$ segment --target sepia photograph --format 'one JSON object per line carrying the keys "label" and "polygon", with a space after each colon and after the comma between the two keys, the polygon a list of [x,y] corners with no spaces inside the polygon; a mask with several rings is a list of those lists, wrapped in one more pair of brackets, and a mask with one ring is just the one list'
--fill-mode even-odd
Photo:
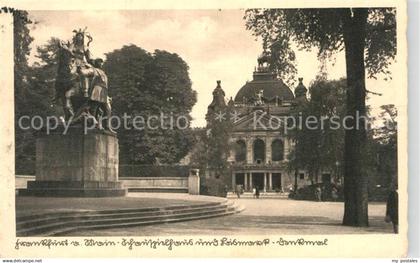
{"label": "sepia photograph", "polygon": [[[222,246],[228,244],[243,250],[257,246],[290,246],[294,245],[328,247],[334,238],[393,240],[399,244],[389,255],[405,255],[407,242],[406,91],[405,38],[399,35],[405,27],[398,18],[406,10],[376,1],[372,6],[296,6],[264,8],[238,7],[234,8],[90,9],[41,9],[2,7],[1,16],[11,16],[13,23],[13,87],[0,87],[13,97],[9,126],[13,127],[11,159],[13,189],[2,188],[0,192],[11,191],[8,207],[12,222],[12,247],[17,251],[39,246],[46,249],[73,238],[82,238],[85,248],[89,243],[122,246],[132,237],[155,238],[172,238],[193,237],[182,245]],[[48,247],[33,241],[48,238]],[[122,241],[103,241],[102,236],[112,240],[123,237]],[[204,240],[202,236],[218,237]]]}

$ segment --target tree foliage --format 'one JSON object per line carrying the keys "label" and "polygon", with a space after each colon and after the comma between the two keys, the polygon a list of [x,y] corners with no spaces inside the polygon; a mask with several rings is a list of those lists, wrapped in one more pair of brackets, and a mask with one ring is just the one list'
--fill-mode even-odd
{"label": "tree foliage", "polygon": [[[146,120],[151,116],[160,116],[164,113],[164,127],[169,127],[172,115],[174,125],[172,129],[162,128],[159,122],[152,125],[160,127],[156,129],[149,129],[146,124],[144,130],[122,128],[118,130],[121,150],[121,161],[125,163],[151,164],[156,163],[175,163],[187,154],[193,137],[189,129],[177,129],[176,122],[178,116],[186,116],[188,122],[191,118],[189,114],[196,101],[196,92],[191,89],[191,81],[188,74],[188,65],[177,55],[165,51],[157,50],[152,54],[134,45],[130,45],[106,54],[106,59],[104,67],[109,79],[110,95],[112,99],[113,114],[123,117],[125,113],[130,117],[141,116]],[[185,121],[181,121],[181,126],[185,126]]]}
{"label": "tree foliage", "polygon": [[377,148],[378,158],[378,176],[384,179],[384,184],[387,186],[392,187],[397,185],[398,159],[398,153],[397,148],[398,144],[397,139],[397,128],[398,124],[397,117],[397,111],[394,104],[390,104],[381,106],[382,112],[380,113],[380,117],[382,120],[382,125],[374,130],[375,139]]}
{"label": "tree foliage", "polygon": [[222,177],[227,177],[228,169],[229,166],[228,159],[230,153],[231,147],[229,140],[232,129],[232,123],[229,117],[232,110],[231,105],[226,105],[224,96],[225,96],[224,92],[219,85],[213,92],[213,101],[208,108],[208,111],[206,115],[207,127],[207,136],[205,137],[206,155],[207,166],[213,171],[214,171],[217,178]]}
{"label": "tree foliage", "polygon": [[388,67],[395,57],[396,53],[396,8],[320,8],[318,9],[255,9],[247,10],[245,14],[246,26],[256,36],[262,38],[264,47],[268,48],[273,60],[271,63],[281,77],[289,77],[296,72],[294,56],[275,56],[275,54],[293,54],[292,43],[305,50],[310,50],[314,47],[318,49],[318,58],[323,60],[337,52],[344,51],[346,62],[346,115],[354,117],[347,120],[347,127],[356,127],[356,120],[359,121],[359,128],[346,129],[345,133],[344,154],[344,171],[345,183],[344,188],[345,210],[343,220],[343,225],[358,226],[368,226],[368,177],[363,165],[368,135],[365,129],[365,120],[357,119],[357,115],[366,116],[366,89],[365,76],[374,77],[379,73],[390,74]]}
{"label": "tree foliage", "polygon": [[[314,49],[318,49],[318,58],[322,60],[345,49],[344,39],[345,21],[349,15],[354,14],[357,8],[350,9],[346,8],[325,8],[321,9],[248,9],[245,14],[246,26],[256,36],[262,38],[264,46],[272,53],[272,65],[277,71],[281,77],[287,79],[296,74],[296,59],[294,49],[294,43],[299,49],[310,51]],[[369,8],[366,21],[365,54],[365,64],[369,77],[375,77],[379,72],[391,76],[388,68],[396,54],[396,8]]]}
{"label": "tree foliage", "polygon": [[387,104],[380,107],[382,111],[379,116],[382,120],[382,125],[375,130],[375,135],[378,142],[385,145],[386,144],[393,145],[391,146],[397,148],[397,128],[398,124],[397,117],[397,111],[395,105],[391,104]]}
{"label": "tree foliage", "polygon": [[15,139],[16,171],[26,173],[25,164],[34,160],[34,155],[30,153],[34,152],[34,146],[30,143],[34,141],[34,137],[32,131],[28,130],[23,130],[19,128],[18,123],[19,118],[27,112],[27,106],[31,99],[31,95],[30,86],[28,82],[30,78],[28,62],[28,58],[30,51],[30,45],[33,40],[29,33],[29,27],[32,22],[28,18],[28,13],[25,11],[19,11],[15,10],[13,13],[13,21],[14,27],[13,31],[14,35],[14,83],[15,105]]}
{"label": "tree foliage", "polygon": [[323,171],[336,172],[336,165],[343,162],[344,130],[342,125],[337,124],[344,116],[346,111],[345,104],[345,95],[346,79],[331,81],[323,79],[318,79],[309,87],[310,101],[300,101],[294,108],[292,114],[295,119],[309,120],[311,117],[321,121],[315,125],[296,125],[295,129],[291,130],[288,135],[294,142],[295,146],[291,152],[289,165],[290,170],[303,169],[308,171],[310,178],[313,183],[317,183],[319,179],[319,174]]}

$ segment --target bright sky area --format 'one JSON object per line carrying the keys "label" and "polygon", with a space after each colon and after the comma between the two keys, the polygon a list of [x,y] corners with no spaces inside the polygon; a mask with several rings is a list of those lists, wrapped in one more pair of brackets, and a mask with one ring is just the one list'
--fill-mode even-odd
{"label": "bright sky area", "polygon": [[[167,10],[111,11],[29,11],[30,18],[38,22],[31,30],[31,34],[34,38],[31,51],[30,62],[35,62],[36,46],[43,45],[52,37],[57,37],[64,40],[70,40],[72,36],[72,30],[87,27],[94,40],[89,46],[94,56],[105,58],[104,54],[120,48],[124,45],[134,44],[150,52],[159,49],[179,54],[186,61],[190,68],[190,77],[192,81],[192,88],[198,92],[198,100],[192,111],[193,127],[205,127],[205,116],[208,106],[212,99],[212,92],[216,85],[216,80],[221,80],[227,99],[235,96],[237,92],[247,81],[252,79],[252,73],[257,63],[256,59],[262,51],[262,45],[245,27],[244,10],[218,10]],[[383,76],[378,76],[377,80],[367,79],[367,89],[371,91],[381,93],[383,96],[371,95],[367,102],[372,108],[372,115],[378,115],[379,107],[384,104],[395,104],[395,98],[399,95],[396,80],[387,81],[383,80]],[[296,50],[297,60],[298,77],[304,77],[304,84],[308,87],[317,75],[319,66],[316,49],[309,52]],[[344,54],[340,53],[327,65],[328,79],[337,79],[345,76],[345,67]],[[297,83],[290,87],[293,90]]]}

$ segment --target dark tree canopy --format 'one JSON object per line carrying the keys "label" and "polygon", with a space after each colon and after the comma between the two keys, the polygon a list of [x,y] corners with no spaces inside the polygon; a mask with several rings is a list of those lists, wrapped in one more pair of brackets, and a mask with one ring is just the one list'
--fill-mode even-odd
{"label": "dark tree canopy", "polygon": [[319,120],[325,118],[323,127],[319,124],[309,127],[305,126],[297,127],[288,133],[290,137],[295,143],[295,146],[291,153],[289,166],[290,170],[303,169],[308,170],[310,179],[313,183],[317,183],[319,180],[320,171],[336,171],[336,162],[343,163],[344,129],[333,123],[332,120],[338,121],[346,114],[345,103],[345,94],[346,80],[330,81],[322,79],[317,79],[309,88],[310,100],[299,103],[294,109],[292,114],[297,118],[301,115],[303,119],[313,116]]}
{"label": "dark tree canopy", "polygon": [[34,156],[27,153],[34,152],[34,146],[29,142],[33,142],[34,138],[32,131],[25,131],[18,128],[18,119],[25,114],[26,108],[25,108],[31,95],[28,95],[30,87],[28,82],[29,76],[28,56],[30,52],[30,45],[33,40],[29,33],[29,27],[32,22],[28,19],[28,15],[26,11],[16,11],[13,13],[14,35],[14,82],[15,104],[15,137],[16,171],[28,172],[24,168],[24,164],[34,160]]}
{"label": "dark tree canopy", "polygon": [[387,178],[386,185],[392,187],[397,187],[397,182],[398,162],[397,157],[398,153],[397,148],[397,123],[397,111],[394,104],[388,104],[381,107],[382,112],[380,113],[380,117],[382,121],[382,125],[375,130],[375,136],[377,143],[378,161],[378,173],[383,177]]}
{"label": "dark tree canopy", "polygon": [[[152,54],[134,45],[130,45],[106,54],[106,59],[104,67],[109,79],[109,91],[113,101],[113,113],[121,117],[125,113],[130,117],[141,116],[147,118],[151,116],[160,116],[161,113],[165,114],[165,127],[169,127],[169,116],[173,116],[175,121],[177,116],[184,115],[191,121],[190,112],[196,101],[196,93],[191,87],[191,82],[188,72],[188,66],[185,61],[176,54],[170,53],[165,51],[157,50]],[[186,155],[190,148],[191,141],[193,137],[189,129],[176,129],[176,124],[174,129],[153,129],[135,130],[119,129],[119,133],[121,149],[121,162],[126,163],[152,164],[157,162],[166,163],[173,163],[177,162]]]}

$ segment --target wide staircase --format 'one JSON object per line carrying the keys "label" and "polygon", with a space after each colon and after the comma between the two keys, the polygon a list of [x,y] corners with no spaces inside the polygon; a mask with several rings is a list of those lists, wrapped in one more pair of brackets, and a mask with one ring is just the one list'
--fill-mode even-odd
{"label": "wide staircase", "polygon": [[[262,199],[288,199],[288,197],[289,193],[287,192],[264,192],[266,193],[261,192],[259,198]],[[252,192],[245,192],[239,196],[242,199],[251,199],[256,198]],[[232,192],[228,192],[227,197],[229,199],[238,199],[238,197],[236,193]]]}
{"label": "wide staircase", "polygon": [[211,202],[195,205],[188,205],[172,206],[161,208],[124,209],[114,210],[82,211],[60,212],[55,212],[29,215],[17,216],[16,221],[16,236],[54,236],[67,235],[72,232],[88,229],[104,229],[125,227],[142,226],[155,224],[181,222],[182,221],[195,220],[230,215],[241,212],[244,208],[236,205],[234,202],[226,200],[219,202]]}

